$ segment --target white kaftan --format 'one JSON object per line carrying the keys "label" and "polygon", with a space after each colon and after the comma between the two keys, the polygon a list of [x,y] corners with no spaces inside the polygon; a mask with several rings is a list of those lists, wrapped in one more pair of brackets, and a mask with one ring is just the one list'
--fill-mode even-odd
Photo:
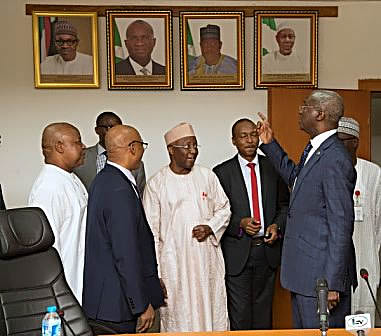
{"label": "white kaftan", "polygon": [[[357,173],[357,178],[355,190],[360,193],[358,197],[354,194],[354,202],[356,207],[356,203],[363,207],[363,221],[355,220],[353,239],[356,253],[356,262],[358,273],[361,268],[367,269],[369,273],[369,282],[374,293],[376,295],[378,285],[380,281],[380,268],[379,253],[381,238],[381,170],[379,166],[371,162],[358,158],[355,168]],[[375,307],[365,281],[359,277],[359,285],[352,297],[352,314],[359,310],[366,313],[369,312],[372,317],[372,324],[374,327]]]}
{"label": "white kaftan", "polygon": [[309,73],[309,65],[307,62],[303,62],[301,58],[296,54],[294,52],[287,56],[283,55],[278,51],[275,51],[263,57],[263,61],[262,72],[264,74],[292,74]]}
{"label": "white kaftan", "polygon": [[[159,267],[159,275],[165,283],[168,293],[167,306],[161,308],[161,332],[221,331],[229,329],[225,283],[225,269],[220,240],[229,222],[230,216],[230,204],[215,174],[209,169],[195,165],[189,174],[183,175],[173,173],[169,166],[164,167],[149,180],[146,186],[144,194],[144,208],[155,239],[155,244]],[[192,238],[192,229],[199,224],[209,225],[213,232],[204,242],[198,242],[196,238]]]}
{"label": "white kaftan", "polygon": [[46,164],[35,181],[29,196],[29,206],[39,207],[45,212],[53,231],[55,238],[55,242],[53,246],[57,249],[62,261],[66,279],[75,296],[81,305],[82,298],[85,237],[87,205],[88,196],[85,187],[79,179],[74,173],[70,173],[54,165]]}
{"label": "white kaftan", "polygon": [[70,61],[66,61],[58,54],[52,56],[48,56],[41,64],[41,74],[46,75],[50,74],[55,75],[89,75],[93,74],[93,57],[89,55],[84,54],[77,52],[74,60]]}

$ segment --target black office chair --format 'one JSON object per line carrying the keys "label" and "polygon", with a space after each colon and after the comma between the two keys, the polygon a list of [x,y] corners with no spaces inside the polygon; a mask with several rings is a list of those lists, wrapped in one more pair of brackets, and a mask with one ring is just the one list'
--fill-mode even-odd
{"label": "black office chair", "polygon": [[63,326],[66,336],[92,336],[93,334],[81,307],[75,298],[68,285],[65,278],[61,261],[57,252],[52,246],[54,242],[54,236],[46,216],[40,208],[21,208],[0,211],[0,335],[41,336],[41,323],[47,307],[55,305],[64,315],[64,321]]}

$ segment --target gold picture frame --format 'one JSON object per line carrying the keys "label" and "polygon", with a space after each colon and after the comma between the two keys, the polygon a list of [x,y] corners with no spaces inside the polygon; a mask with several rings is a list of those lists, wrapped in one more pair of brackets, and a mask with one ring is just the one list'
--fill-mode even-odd
{"label": "gold picture frame", "polygon": [[245,81],[244,74],[244,11],[235,11],[233,12],[180,12],[181,60],[181,90],[243,90]]}
{"label": "gold picture frame", "polygon": [[107,58],[108,90],[169,90],[173,89],[173,67],[172,44],[172,12],[168,10],[144,11],[116,10],[108,10],[106,14],[107,36]]}
{"label": "gold picture frame", "polygon": [[318,84],[317,58],[318,54],[318,11],[309,10],[307,11],[271,11],[263,10],[254,12],[254,32],[255,58],[254,87],[258,89],[272,87],[279,87],[316,88]]}
{"label": "gold picture frame", "polygon": [[97,12],[60,12],[34,11],[32,14],[33,38],[34,64],[34,76],[36,88],[99,88],[98,53],[98,45]]}

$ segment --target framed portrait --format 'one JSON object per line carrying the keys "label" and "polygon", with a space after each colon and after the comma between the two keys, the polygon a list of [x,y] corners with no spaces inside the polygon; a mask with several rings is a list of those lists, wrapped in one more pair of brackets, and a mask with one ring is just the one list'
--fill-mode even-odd
{"label": "framed portrait", "polygon": [[97,12],[32,12],[35,85],[36,88],[99,88],[98,55]]}
{"label": "framed portrait", "polygon": [[171,11],[124,11],[111,10],[106,12],[107,34],[107,48],[108,88],[111,90],[121,90],[125,89],[138,90],[173,89],[172,58],[172,15]]}
{"label": "framed portrait", "polygon": [[244,89],[244,13],[240,11],[236,12],[180,12],[180,19],[181,51],[181,90],[223,90]]}
{"label": "framed portrait", "polygon": [[317,59],[318,11],[254,11],[255,60],[255,79],[254,77],[255,88],[265,88],[277,86],[313,88],[317,87]]}

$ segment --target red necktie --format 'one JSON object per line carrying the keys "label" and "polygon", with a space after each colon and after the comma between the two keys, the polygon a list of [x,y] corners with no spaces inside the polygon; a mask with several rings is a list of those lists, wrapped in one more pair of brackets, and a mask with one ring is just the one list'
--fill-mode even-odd
{"label": "red necktie", "polygon": [[250,168],[251,172],[251,177],[252,197],[252,203],[253,213],[253,217],[256,221],[260,222],[260,213],[259,204],[258,193],[257,178],[255,172],[255,163],[249,163],[246,165]]}

